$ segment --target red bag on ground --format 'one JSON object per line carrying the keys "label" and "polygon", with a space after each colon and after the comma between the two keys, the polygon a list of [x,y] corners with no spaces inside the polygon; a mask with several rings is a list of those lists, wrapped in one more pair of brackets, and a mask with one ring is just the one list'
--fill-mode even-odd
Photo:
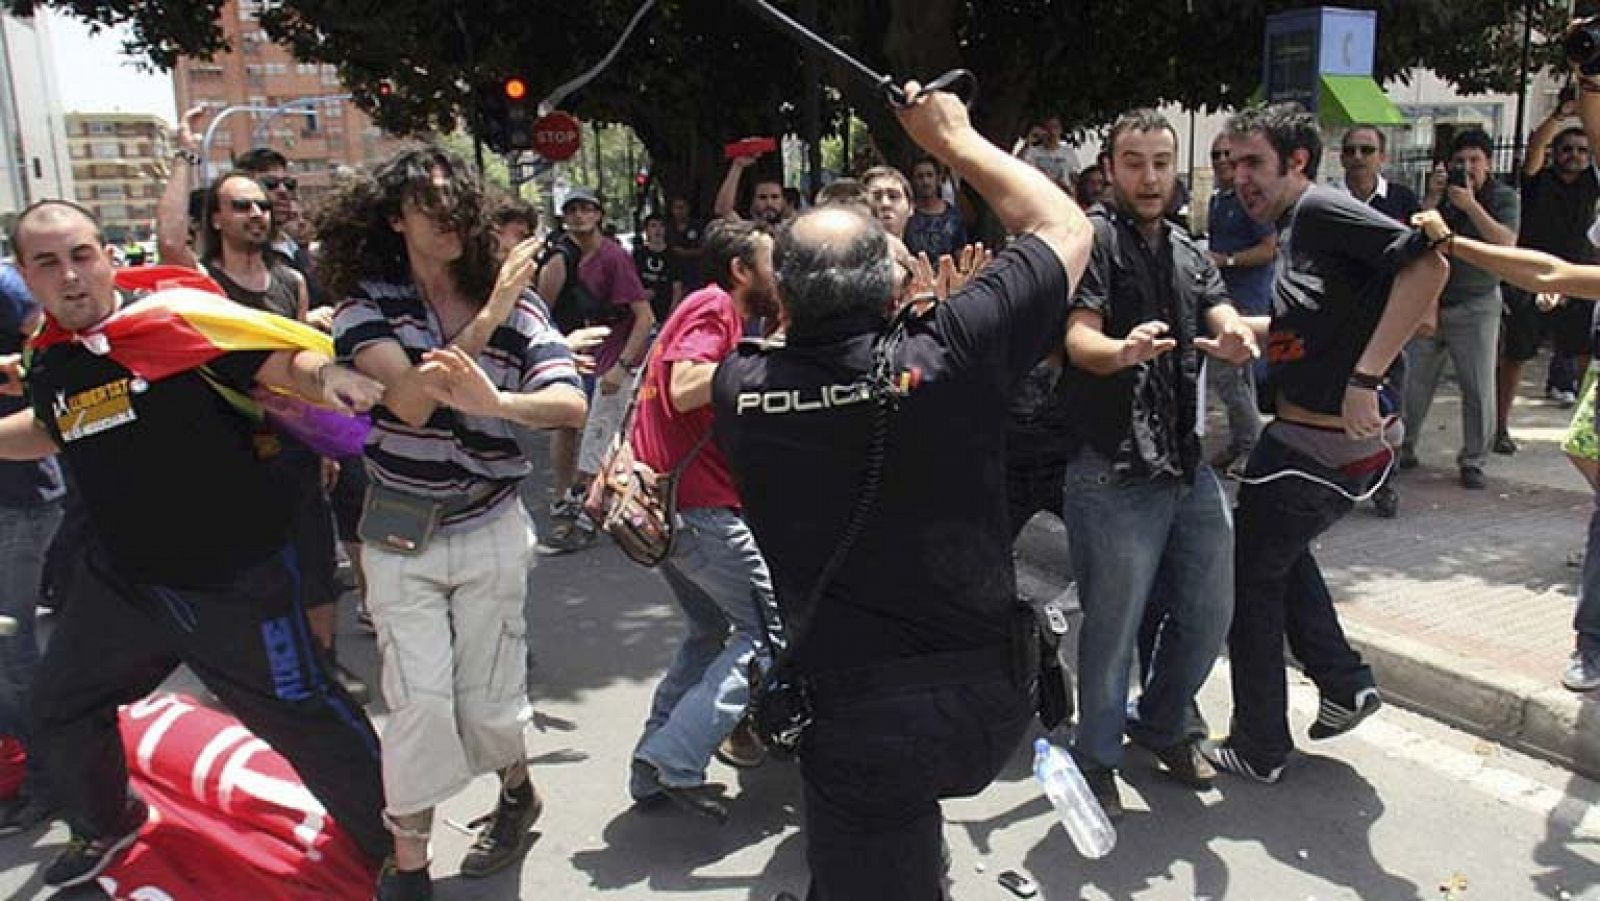
{"label": "red bag on ground", "polygon": [[98,881],[111,898],[132,901],[297,901],[308,898],[366,901],[372,897],[376,875],[352,841],[333,822],[285,760],[228,716],[180,695],[161,694],[121,709],[120,722],[131,780],[151,809],[150,821],[130,848]]}

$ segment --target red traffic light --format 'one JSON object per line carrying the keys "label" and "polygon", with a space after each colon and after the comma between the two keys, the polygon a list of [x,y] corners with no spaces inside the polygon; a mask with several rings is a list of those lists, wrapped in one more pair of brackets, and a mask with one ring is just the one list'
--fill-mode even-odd
{"label": "red traffic light", "polygon": [[514,101],[519,101],[525,98],[527,94],[527,87],[525,82],[520,78],[513,77],[506,80],[504,84],[504,93],[507,98]]}
{"label": "red traffic light", "polygon": [[393,85],[391,81],[387,79],[383,79],[378,82],[377,87],[377,94],[381,97],[387,97],[393,93]]}

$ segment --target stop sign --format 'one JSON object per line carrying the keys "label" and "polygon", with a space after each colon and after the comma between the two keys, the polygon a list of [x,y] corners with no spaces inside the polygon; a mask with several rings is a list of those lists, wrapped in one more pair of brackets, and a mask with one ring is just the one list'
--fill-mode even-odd
{"label": "stop sign", "polygon": [[580,123],[576,118],[566,112],[554,111],[538,119],[533,125],[533,149],[541,156],[552,161],[561,161],[569,159],[578,151],[580,144]]}

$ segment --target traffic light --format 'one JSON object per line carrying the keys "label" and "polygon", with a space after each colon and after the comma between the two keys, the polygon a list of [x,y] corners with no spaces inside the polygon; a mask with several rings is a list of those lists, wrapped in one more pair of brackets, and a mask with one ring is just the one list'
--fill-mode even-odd
{"label": "traffic light", "polygon": [[474,130],[483,143],[498,153],[517,152],[533,148],[534,118],[528,83],[521,77],[512,76],[498,82],[479,84],[474,91],[475,120]]}

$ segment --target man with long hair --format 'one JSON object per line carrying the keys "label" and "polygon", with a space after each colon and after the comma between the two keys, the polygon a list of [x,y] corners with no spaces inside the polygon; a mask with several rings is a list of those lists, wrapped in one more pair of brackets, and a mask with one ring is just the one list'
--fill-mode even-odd
{"label": "man with long hair", "polygon": [[536,242],[523,242],[507,254],[496,279],[493,241],[476,176],[460,159],[435,146],[405,149],[331,198],[319,221],[321,271],[340,302],[334,325],[337,353],[387,387],[365,454],[371,480],[364,512],[363,565],[383,662],[382,684],[391,715],[382,752],[387,821],[395,837],[395,856],[380,876],[379,899],[430,899],[428,844],[433,808],[485,772],[500,774],[501,796],[460,867],[464,876],[485,876],[520,860],[542,805],[526,771],[523,731],[527,720],[525,595],[535,541],[516,487],[532,468],[516,442],[515,427],[576,427],[587,408],[570,354],[541,299],[529,288]]}

